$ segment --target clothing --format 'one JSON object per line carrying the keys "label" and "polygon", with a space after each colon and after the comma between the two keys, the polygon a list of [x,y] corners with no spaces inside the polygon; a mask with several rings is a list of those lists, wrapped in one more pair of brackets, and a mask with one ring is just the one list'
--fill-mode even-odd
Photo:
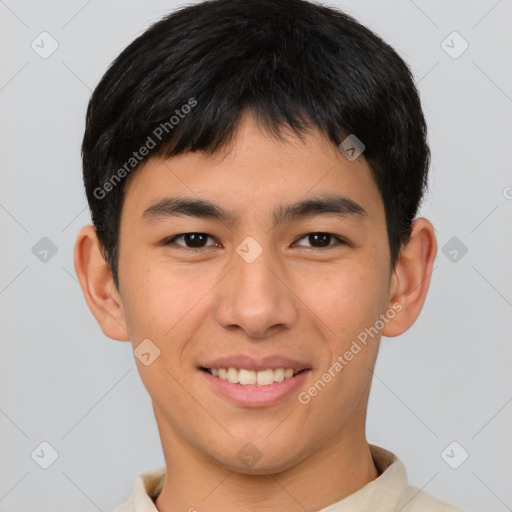
{"label": "clothing", "polygon": [[[447,512],[463,512],[462,510],[447,503],[436,499],[415,487],[408,486],[406,470],[402,462],[392,453],[382,448],[369,444],[372,457],[379,473],[378,477],[354,493],[341,500],[322,509],[318,512]],[[167,470],[163,467],[142,473],[136,478],[132,492],[127,502],[116,508],[113,512],[158,512],[153,501],[161,491],[165,480]]]}

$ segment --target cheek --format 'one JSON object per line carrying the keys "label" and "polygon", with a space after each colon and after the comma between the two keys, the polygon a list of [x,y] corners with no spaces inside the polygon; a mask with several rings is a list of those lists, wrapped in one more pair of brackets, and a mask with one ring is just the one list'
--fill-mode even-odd
{"label": "cheek", "polygon": [[322,360],[318,372],[307,391],[311,397],[319,396],[311,399],[312,417],[328,417],[340,428],[356,407],[360,407],[368,393],[373,369],[378,351],[378,336],[369,336],[367,329],[375,324],[386,305],[386,276],[377,265],[362,265],[361,260],[322,279],[311,281],[302,291],[309,298],[304,301],[314,314],[310,315],[325,342]]}
{"label": "cheek", "polygon": [[337,269],[330,269],[327,275],[306,280],[300,295],[306,305],[321,321],[318,325],[325,330],[325,338],[332,340],[332,344],[342,346],[351,340],[362,330],[375,322],[386,303],[386,282],[380,269],[373,265],[364,266],[360,263],[341,266]]}
{"label": "cheek", "polygon": [[131,263],[127,277],[123,302],[125,306],[126,323],[134,345],[147,338],[151,339],[160,349],[163,363],[170,367],[179,365],[189,340],[193,338],[199,324],[206,313],[208,301],[207,293],[216,282],[211,275],[203,275],[197,272],[186,272],[183,267],[171,267],[168,263],[156,262],[149,264],[140,257],[138,264],[134,257]]}
{"label": "cheek", "polygon": [[122,295],[127,327],[135,344],[143,338],[161,340],[177,321],[185,315],[189,296],[196,296],[193,284],[182,282],[185,280],[176,272],[171,272],[163,267],[152,264],[146,259],[141,256],[133,256],[120,263],[120,270],[124,268],[122,285],[124,293]]}

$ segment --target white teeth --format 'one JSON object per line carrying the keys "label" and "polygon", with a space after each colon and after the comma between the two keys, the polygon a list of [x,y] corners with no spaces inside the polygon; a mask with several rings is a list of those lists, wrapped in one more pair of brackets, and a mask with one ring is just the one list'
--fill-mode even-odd
{"label": "white teeth", "polygon": [[274,383],[274,370],[270,369],[267,370],[259,371],[255,374],[256,379],[256,383],[261,386],[262,385],[269,385]]}
{"label": "white teeth", "polygon": [[274,381],[276,382],[280,382],[284,380],[285,376],[285,370],[282,368],[274,370]]}
{"label": "white teeth", "polygon": [[233,368],[228,368],[227,371],[227,380],[232,383],[238,383],[239,379],[239,372],[237,369]]}
{"label": "white teeth", "polygon": [[255,371],[243,369],[240,369],[238,377],[238,381],[232,383],[237,383],[237,382],[243,385],[255,385],[257,381],[257,376]]}
{"label": "white teeth", "polygon": [[292,369],[286,369],[282,368],[276,369],[269,369],[258,371],[243,369],[238,369],[232,367],[226,368],[211,369],[211,374],[216,377],[234,384],[247,385],[254,385],[263,386],[270,385],[277,382],[281,382],[286,379],[293,377],[293,375],[299,372]]}

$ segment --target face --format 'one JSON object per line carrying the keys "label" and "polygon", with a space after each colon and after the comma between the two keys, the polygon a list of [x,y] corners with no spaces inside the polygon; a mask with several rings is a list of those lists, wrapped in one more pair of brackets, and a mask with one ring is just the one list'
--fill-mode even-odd
{"label": "face", "polygon": [[[151,397],[163,443],[186,446],[189,451],[237,471],[251,473],[284,470],[339,445],[364,438],[364,424],[371,377],[377,354],[383,315],[390,309],[390,265],[384,206],[368,165],[361,156],[352,162],[317,132],[310,132],[303,141],[288,132],[284,141],[275,139],[258,126],[252,117],[245,115],[235,138],[223,151],[209,157],[201,153],[191,153],[169,159],[153,158],[132,176],[126,188],[120,227],[119,269],[120,295],[125,323],[135,350],[144,340],[146,365],[136,358],[141,377]],[[177,211],[175,199],[209,202],[211,207],[183,204]],[[244,450],[261,458],[253,467],[243,456]]]}

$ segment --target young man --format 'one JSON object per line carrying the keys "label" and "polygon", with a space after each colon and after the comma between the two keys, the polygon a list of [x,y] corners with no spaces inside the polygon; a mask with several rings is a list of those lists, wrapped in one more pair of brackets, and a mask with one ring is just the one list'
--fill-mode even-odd
{"label": "young man", "polygon": [[81,229],[75,249],[75,266],[87,303],[107,337],[132,343],[141,377],[151,397],[167,466],[139,475],[130,498],[117,512],[238,511],[459,511],[408,485],[404,465],[390,452],[367,443],[365,433],[366,408],[381,335],[398,336],[415,323],[425,300],[436,251],[434,229],[427,219],[415,218],[425,187],[430,156],[420,102],[408,67],[385,42],[342,12],[301,0],[213,0],[178,10],[151,27],[119,55],[90,98],[83,147],[84,182],[94,224]]}

